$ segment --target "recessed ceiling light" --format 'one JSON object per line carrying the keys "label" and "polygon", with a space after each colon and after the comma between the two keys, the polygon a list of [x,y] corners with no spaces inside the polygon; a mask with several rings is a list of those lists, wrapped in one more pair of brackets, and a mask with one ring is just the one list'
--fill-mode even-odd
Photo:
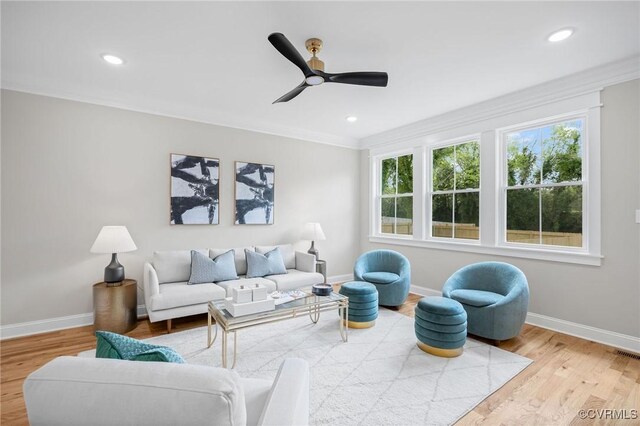
{"label": "recessed ceiling light", "polygon": [[115,65],[122,65],[125,61],[119,57],[109,54],[103,54],[101,56],[104,60],[110,64]]}
{"label": "recessed ceiling light", "polygon": [[571,36],[573,34],[574,30],[570,28],[567,28],[560,30],[553,33],[548,37],[548,41],[553,42],[557,42],[565,40]]}
{"label": "recessed ceiling light", "polygon": [[352,123],[357,121],[359,119],[355,116],[347,116],[346,119],[348,122]]}

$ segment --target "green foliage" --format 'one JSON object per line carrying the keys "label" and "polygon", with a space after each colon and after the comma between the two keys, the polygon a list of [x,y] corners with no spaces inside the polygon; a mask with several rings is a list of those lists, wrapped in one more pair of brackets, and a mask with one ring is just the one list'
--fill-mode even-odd
{"label": "green foliage", "polygon": [[543,141],[543,156],[542,177],[543,183],[551,183],[575,181],[581,180],[582,170],[580,133],[578,129],[555,125],[550,139]]}
{"label": "green foliage", "polygon": [[[582,146],[580,129],[583,125],[579,119],[575,121],[557,124],[552,127],[538,129],[539,138],[524,143],[520,134],[515,134],[513,140],[509,140],[507,151],[508,186],[516,186],[543,183],[573,182],[582,180],[582,161],[581,154]],[[567,187],[524,189],[513,189],[507,191],[507,229],[518,230],[540,230],[540,204],[542,208],[542,231],[577,233],[582,233],[582,186],[569,186]],[[544,134],[548,134],[547,138],[541,139]]]}
{"label": "green foliage", "polygon": [[539,184],[539,168],[537,167],[538,157],[529,146],[520,147],[514,143],[509,143],[507,147],[508,169],[508,186],[518,186],[530,184]]}
{"label": "green foliage", "polygon": [[[480,147],[478,142],[474,141],[433,150],[432,173],[434,191],[446,191],[466,189],[478,189],[480,184]],[[432,197],[432,220],[436,222],[452,222],[454,214],[453,206],[455,203],[455,223],[463,223],[479,225],[479,197],[477,193],[469,194],[437,194]]]}
{"label": "green foliage", "polygon": [[[406,155],[387,159],[382,161],[381,174],[382,195],[392,195],[411,194],[413,191],[413,155]],[[383,198],[381,202],[381,209],[382,217],[391,218],[412,219],[413,215],[413,196],[402,196],[404,197]]]}
{"label": "green foliage", "polygon": [[396,158],[390,158],[382,161],[381,182],[382,194],[396,194]]}
{"label": "green foliage", "polygon": [[433,168],[433,190],[435,191],[454,190],[454,178],[455,172],[454,168],[455,146],[451,146],[433,150],[433,162],[432,160]]}
{"label": "green foliage", "polygon": [[398,171],[398,194],[404,194],[413,192],[413,155],[406,155],[404,156],[398,157],[398,163],[397,167]]}

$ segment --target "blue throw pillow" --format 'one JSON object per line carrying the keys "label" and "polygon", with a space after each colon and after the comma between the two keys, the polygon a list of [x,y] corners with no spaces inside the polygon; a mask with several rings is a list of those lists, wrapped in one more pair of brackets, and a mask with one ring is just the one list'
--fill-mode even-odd
{"label": "blue throw pillow", "polygon": [[191,252],[191,272],[188,284],[196,284],[217,282],[238,279],[235,267],[234,250],[230,250],[212,259],[205,255],[193,250]]}
{"label": "blue throw pillow", "polygon": [[245,249],[246,258],[247,260],[247,271],[246,278],[262,277],[270,275],[282,274],[286,274],[287,272],[282,256],[278,247],[264,254],[262,254],[249,250]]}
{"label": "blue throw pillow", "polygon": [[96,331],[97,344],[96,351],[96,358],[104,358],[119,359],[135,361],[151,361],[181,363],[185,363],[184,359],[176,352],[172,349],[168,347],[148,344],[136,339],[110,332],[104,331]]}

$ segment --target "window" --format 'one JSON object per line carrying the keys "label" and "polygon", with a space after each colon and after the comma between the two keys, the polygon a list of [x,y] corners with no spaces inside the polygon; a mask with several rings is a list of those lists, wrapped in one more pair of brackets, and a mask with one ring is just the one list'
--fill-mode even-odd
{"label": "window", "polygon": [[583,146],[584,118],[580,117],[532,128],[520,129],[502,134],[506,161],[504,178],[506,206],[506,226],[504,240],[509,243],[544,245],[548,246],[583,247],[583,195],[584,191],[583,168]]}
{"label": "window", "polygon": [[537,96],[531,99],[531,107],[523,108],[518,96],[514,96],[514,104],[505,107],[502,100],[490,103],[492,110],[468,109],[469,115],[458,112],[431,119],[370,138],[369,242],[491,255],[600,266],[602,261],[600,139],[601,96],[599,90],[540,104]]}
{"label": "window", "polygon": [[380,218],[380,232],[384,234],[392,234],[413,235],[413,155],[409,154],[390,158],[382,159],[380,165],[380,177],[381,177],[379,198],[381,215]]}
{"label": "window", "polygon": [[477,139],[432,150],[431,231],[432,237],[480,240],[480,225],[479,221],[480,211],[480,145]]}

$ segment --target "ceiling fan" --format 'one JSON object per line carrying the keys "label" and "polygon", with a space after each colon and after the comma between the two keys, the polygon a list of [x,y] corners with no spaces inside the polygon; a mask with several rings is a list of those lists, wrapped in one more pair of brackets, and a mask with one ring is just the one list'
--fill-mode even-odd
{"label": "ceiling fan", "polygon": [[268,36],[268,39],[275,48],[286,58],[299,68],[303,73],[305,78],[302,83],[286,94],[274,101],[273,103],[287,102],[299,95],[302,91],[308,87],[321,85],[323,83],[338,83],[382,87],[387,87],[388,77],[387,72],[350,72],[333,74],[324,72],[324,62],[319,59],[316,55],[322,48],[322,40],[315,38],[308,39],[305,44],[306,48],[312,55],[311,59],[306,62],[285,36],[280,33],[273,33]]}

